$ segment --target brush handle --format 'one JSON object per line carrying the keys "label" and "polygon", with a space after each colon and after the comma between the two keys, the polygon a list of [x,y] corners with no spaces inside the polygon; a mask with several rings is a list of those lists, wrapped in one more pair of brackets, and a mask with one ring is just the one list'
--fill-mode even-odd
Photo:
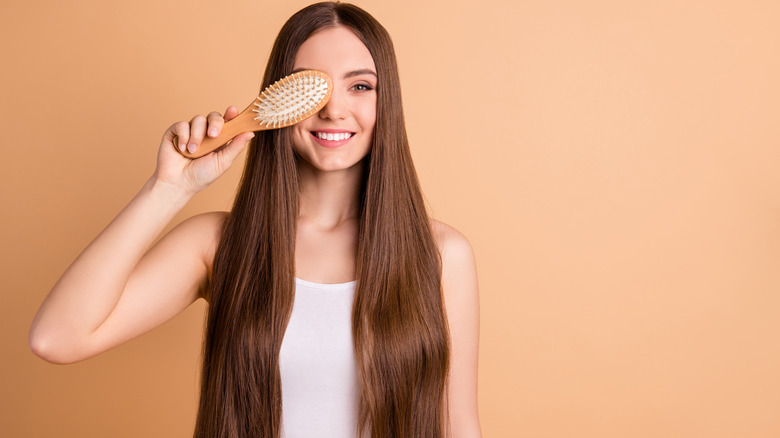
{"label": "brush handle", "polygon": [[[220,133],[217,137],[213,138],[206,136],[193,154],[186,149],[183,152],[176,148],[182,155],[188,158],[193,159],[199,158],[215,150],[224,145],[230,140],[241,133],[258,131],[271,129],[260,124],[255,118],[256,114],[252,110],[254,104],[250,104],[247,108],[234,118],[225,123]],[[176,146],[176,141],[173,146]]]}

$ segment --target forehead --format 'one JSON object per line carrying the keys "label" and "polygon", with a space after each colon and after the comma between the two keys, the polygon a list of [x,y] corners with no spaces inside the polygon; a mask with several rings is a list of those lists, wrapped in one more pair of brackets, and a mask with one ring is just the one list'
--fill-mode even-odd
{"label": "forehead", "polygon": [[296,55],[294,63],[294,69],[304,68],[321,70],[327,73],[332,77],[340,76],[346,72],[362,69],[376,70],[372,56],[358,36],[346,27],[339,26],[321,30],[309,37],[301,46]]}

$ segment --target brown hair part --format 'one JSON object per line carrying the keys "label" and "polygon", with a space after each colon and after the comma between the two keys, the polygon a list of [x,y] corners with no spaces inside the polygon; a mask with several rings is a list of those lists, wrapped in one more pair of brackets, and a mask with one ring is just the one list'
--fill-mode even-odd
{"label": "brown hair part", "polygon": [[[354,346],[362,387],[357,435],[378,437],[444,437],[447,424],[446,388],[450,357],[450,341],[441,287],[441,261],[411,157],[403,116],[398,71],[392,42],[386,30],[366,12],[351,4],[325,2],[311,5],[293,15],[282,28],[274,44],[261,88],[292,72],[295,55],[306,39],[319,30],[340,25],[349,28],[365,43],[377,67],[377,118],[370,152],[367,156],[361,199],[356,266],[356,287],[352,318]],[[204,341],[200,397],[194,437],[279,437],[281,429],[282,398],[279,353],[294,301],[296,228],[299,204],[297,162],[288,128],[258,132],[249,147],[243,176],[232,210],[226,220],[216,255],[209,290],[209,304]]]}

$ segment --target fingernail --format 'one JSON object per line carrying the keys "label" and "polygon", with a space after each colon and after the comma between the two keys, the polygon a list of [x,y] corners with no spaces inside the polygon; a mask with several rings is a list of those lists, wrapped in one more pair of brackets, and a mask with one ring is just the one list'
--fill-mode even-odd
{"label": "fingernail", "polygon": [[187,148],[190,153],[194,153],[196,149],[196,145],[192,143],[188,144]]}
{"label": "fingernail", "polygon": [[209,130],[209,136],[214,137],[215,137],[219,134],[218,133],[216,128],[213,128]]}
{"label": "fingernail", "polygon": [[179,150],[183,152],[185,150],[186,144],[182,143],[178,145]]}

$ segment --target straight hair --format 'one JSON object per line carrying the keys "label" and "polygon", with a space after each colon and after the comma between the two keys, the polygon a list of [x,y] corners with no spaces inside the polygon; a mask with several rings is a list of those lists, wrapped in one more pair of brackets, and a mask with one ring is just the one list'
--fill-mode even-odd
{"label": "straight hair", "polygon": [[[377,117],[370,151],[365,158],[364,182],[361,190],[355,294],[352,315],[352,332],[361,388],[356,436],[385,437],[445,437],[448,425],[447,386],[450,358],[450,339],[441,285],[441,261],[409,148],[402,109],[399,76],[392,41],[386,30],[368,13],[352,4],[325,2],[311,5],[294,14],[283,26],[272,49],[261,89],[291,73],[298,49],[314,32],[342,25],[355,33],[369,49],[377,69]],[[250,145],[243,175],[234,204],[225,221],[206,295],[209,302],[203,348],[200,398],[194,434],[197,438],[226,437],[280,437],[282,400],[279,352],[295,299],[295,247],[300,181],[289,128],[258,132]]]}

